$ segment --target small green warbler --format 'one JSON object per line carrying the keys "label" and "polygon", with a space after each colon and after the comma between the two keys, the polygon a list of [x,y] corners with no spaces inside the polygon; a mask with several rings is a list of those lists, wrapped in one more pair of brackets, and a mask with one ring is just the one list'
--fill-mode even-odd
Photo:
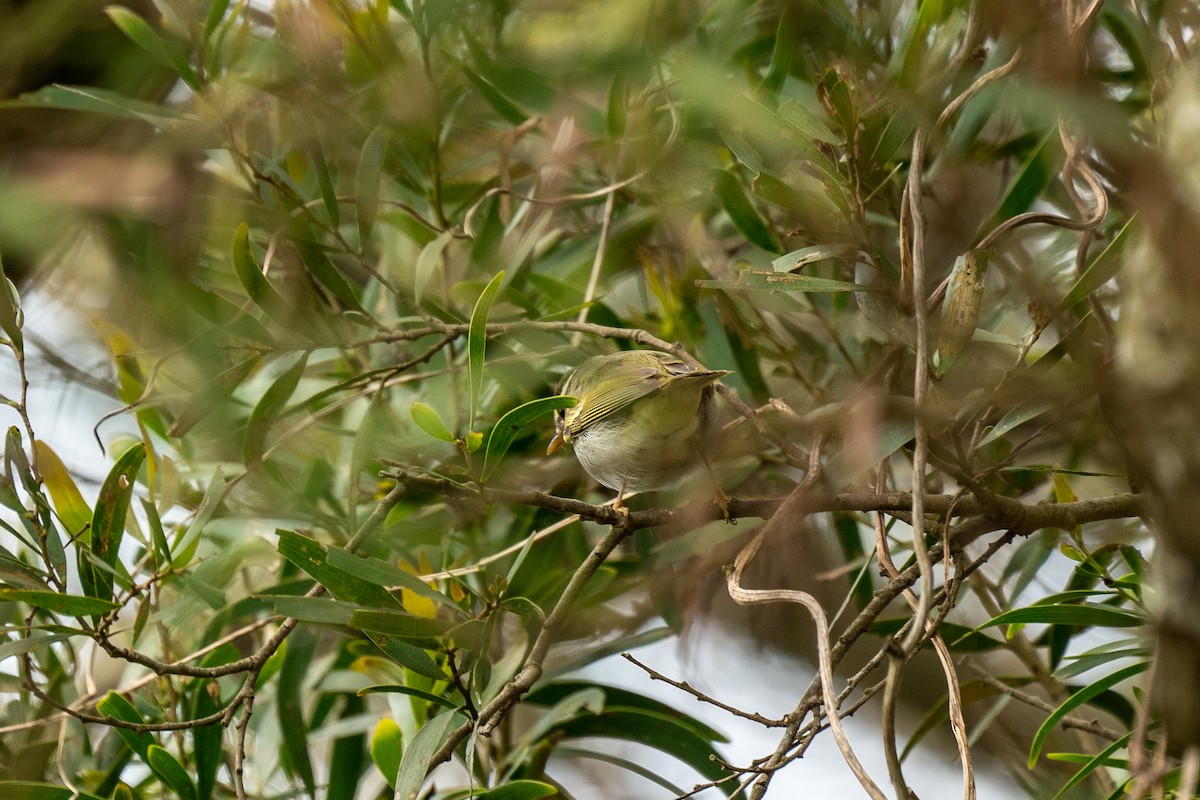
{"label": "small green warbler", "polygon": [[547,450],[548,455],[565,443],[571,444],[584,470],[601,484],[618,492],[616,507],[621,508],[625,491],[646,491],[671,487],[701,464],[708,465],[704,442],[714,434],[715,422],[713,384],[730,371],[697,369],[669,353],[651,350],[635,350],[596,356],[585,360],[565,377],[559,393],[578,399],[577,406],[555,410],[556,433]]}

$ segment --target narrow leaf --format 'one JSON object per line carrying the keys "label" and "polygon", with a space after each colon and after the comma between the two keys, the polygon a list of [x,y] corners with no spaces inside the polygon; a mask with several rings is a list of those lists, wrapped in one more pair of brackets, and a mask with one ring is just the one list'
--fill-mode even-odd
{"label": "narrow leaf", "polygon": [[403,685],[393,684],[381,684],[363,688],[356,693],[360,696],[379,693],[383,694],[394,693],[403,694],[421,699],[425,701],[452,709],[457,708],[455,704],[441,696]]}
{"label": "narrow leaf", "polygon": [[821,244],[798,249],[772,260],[772,269],[776,272],[785,273],[802,268],[810,264],[833,259],[848,259],[855,255],[856,250],[854,246],[846,244]]}
{"label": "narrow leaf", "polygon": [[[1051,800],[1057,800],[1074,787],[1086,779],[1098,768],[1110,765],[1110,758],[1115,753],[1128,745],[1133,735],[1129,733],[1113,742],[1094,756],[1090,757],[1082,767],[1062,786]],[[1048,758],[1056,761],[1055,754],[1048,754]]]}
{"label": "narrow leaf", "polygon": [[200,91],[201,83],[194,70],[188,62],[180,43],[168,41],[150,26],[145,20],[132,10],[114,5],[106,7],[105,11],[117,27],[135,44],[164,66],[175,70],[189,87],[196,91]]}
{"label": "narrow leaf", "polygon": [[432,757],[446,741],[454,724],[459,717],[454,713],[443,713],[424,724],[404,750],[396,779],[395,790],[395,800],[416,800],[426,777]]}
{"label": "narrow leaf", "polygon": [[389,592],[377,585],[327,563],[326,549],[315,541],[292,531],[281,529],[276,531],[279,537],[278,550],[282,556],[303,570],[327,588],[337,599],[373,608],[400,608],[400,604]]}
{"label": "narrow leaf", "polygon": [[[194,759],[197,783],[197,800],[211,800],[216,784],[217,774],[221,764],[223,729],[219,723],[196,728],[192,731]],[[220,708],[219,697],[219,684],[214,681],[195,681],[192,688],[194,698],[191,711],[194,720],[216,713]],[[213,689],[218,692],[214,696]]]}
{"label": "narrow leaf", "polygon": [[380,196],[381,176],[388,134],[387,130],[382,126],[377,128],[367,137],[360,155],[356,176],[356,213],[361,248],[365,249],[373,229],[378,210]]}
{"label": "narrow leaf", "polygon": [[181,116],[177,110],[132,99],[116,92],[92,87],[53,85],[45,86],[34,92],[22,95],[18,100],[0,101],[0,108],[13,107],[52,108],[101,114],[106,116],[142,120],[164,133],[176,125]]}
{"label": "narrow leaf", "polygon": [[304,684],[311,663],[316,652],[317,638],[313,629],[300,626],[289,638],[276,684],[277,690],[277,700],[276,707],[287,765],[291,774],[300,778],[309,797],[315,797],[316,782],[308,748],[307,738],[309,727],[304,715]]}
{"label": "narrow leaf", "polygon": [[480,94],[505,121],[515,126],[520,125],[528,119],[527,115],[490,82],[481,75],[463,64],[462,69],[464,74]]}
{"label": "narrow leaf", "polygon": [[104,800],[94,795],[76,791],[63,786],[23,781],[0,781],[0,796],[8,800]]}
{"label": "narrow leaf", "polygon": [[232,250],[233,265],[237,276],[248,297],[257,305],[269,314],[277,313],[285,304],[265,275],[255,259],[250,246],[249,237],[249,227],[247,223],[241,223],[235,232]]}
{"label": "narrow leaf", "polygon": [[[142,724],[146,721],[129,699],[116,692],[110,691],[103,699],[97,702],[97,709],[101,714],[124,722],[136,724]],[[113,730],[122,738],[132,751],[138,755],[142,760],[146,762],[149,747],[154,746],[154,737],[148,732],[139,732],[126,728],[113,726]]]}
{"label": "narrow leaf", "polygon": [[183,800],[196,800],[196,790],[187,772],[170,752],[155,744],[149,746],[146,760],[147,764],[164,785],[168,786]]}
{"label": "narrow leaf", "polygon": [[308,353],[301,353],[300,357],[278,377],[264,393],[252,411],[248,419],[243,440],[243,457],[247,464],[255,464],[261,461],[269,428],[276,420],[295,390],[305,371],[308,357]]}
{"label": "narrow leaf", "polygon": [[532,400],[505,413],[487,435],[482,479],[486,480],[499,463],[523,427],[529,423],[556,409],[571,407],[577,404],[578,399],[567,396],[556,396]]}
{"label": "narrow leaf", "polygon": [[470,394],[470,422],[468,427],[473,430],[479,402],[482,391],[484,360],[486,344],[486,327],[489,313],[493,302],[505,277],[505,273],[502,269],[492,279],[483,290],[475,305],[471,317],[468,334]]}
{"label": "narrow leaf", "polygon": [[754,208],[744,191],[742,185],[735,176],[724,170],[712,170],[713,191],[735,227],[751,243],[767,252],[779,253],[781,249],[771,229]]}
{"label": "narrow leaf", "polygon": [[437,268],[442,264],[444,250],[453,238],[453,232],[448,230],[443,232],[424,246],[416,261],[413,271],[413,290],[414,302],[420,304],[427,286]]}
{"label": "narrow leaf", "polygon": [[1080,302],[1114,277],[1120,268],[1121,260],[1119,256],[1124,252],[1134,221],[1132,217],[1112,239],[1105,248],[1076,280],[1066,294],[1055,312],[1056,314]]}
{"label": "narrow leaf", "polygon": [[1007,412],[995,426],[991,428],[981,440],[980,445],[985,445],[1000,438],[1017,427],[1055,408],[1053,404],[1034,401],[1025,401]]}
{"label": "narrow leaf", "polygon": [[375,632],[403,639],[433,639],[445,633],[452,626],[441,620],[415,616],[403,612],[365,609],[358,609],[353,614],[350,621],[351,626],[362,630]]}
{"label": "narrow leaf", "polygon": [[417,576],[383,560],[371,557],[364,557],[350,553],[342,548],[330,547],[326,553],[328,565],[343,571],[351,573],[363,580],[391,589],[399,587],[449,608],[461,617],[462,613],[456,604],[447,596],[433,589]]}
{"label": "narrow leaf", "polygon": [[197,390],[173,421],[167,432],[169,436],[177,438],[184,436],[199,422],[205,418],[223,403],[242,382],[250,375],[261,359],[260,355],[256,354],[231,366],[211,378]]}
{"label": "narrow leaf", "polygon": [[1149,661],[1134,664],[1110,674],[1076,692],[1053,711],[1042,724],[1034,736],[1029,755],[1028,768],[1033,769],[1048,736],[1057,727],[1061,720],[1075,709],[1124,680],[1146,671],[1150,665]]}
{"label": "narrow leaf", "polygon": [[73,616],[104,615],[119,605],[111,601],[102,598],[61,594],[52,591],[9,589],[0,589],[0,600],[19,602],[23,602],[35,607]]}
{"label": "narrow leaf", "polygon": [[697,280],[697,286],[734,290],[784,292],[814,292],[818,293],[841,292],[873,292],[878,290],[874,287],[857,283],[798,274],[744,270],[739,273],[736,281],[713,280]]}
{"label": "narrow leaf", "polygon": [[557,794],[558,790],[555,786],[539,781],[524,779],[520,779],[505,784],[477,795],[478,800],[535,800]]}
{"label": "narrow leaf", "polygon": [[21,308],[19,295],[15,285],[8,278],[3,268],[3,263],[0,259],[0,327],[18,352],[23,350],[23,313]]}
{"label": "narrow leaf", "polygon": [[[136,477],[146,455],[145,445],[139,441],[119,457],[103,483],[97,500],[92,522],[91,552],[99,561],[112,567],[116,564]],[[107,599],[112,597],[113,579],[111,573],[95,569],[88,562],[81,560],[80,564],[81,576],[85,591],[89,596]]]}
{"label": "narrow leaf", "polygon": [[1144,615],[1134,611],[1101,604],[1089,603],[1046,605],[1036,605],[1004,612],[976,629],[977,630],[1004,624],[1035,624],[1040,623],[1081,626],[1122,627],[1132,627],[1147,624],[1149,620]]}
{"label": "narrow leaf", "polygon": [[93,513],[84,500],[82,495],[68,469],[52,448],[42,440],[36,440],[34,444],[41,474],[58,514],[72,539],[86,543],[90,542],[90,525]]}

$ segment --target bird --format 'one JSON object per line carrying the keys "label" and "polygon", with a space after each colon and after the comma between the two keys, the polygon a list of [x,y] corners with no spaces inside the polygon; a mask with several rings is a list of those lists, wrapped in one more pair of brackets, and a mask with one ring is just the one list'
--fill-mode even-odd
{"label": "bird", "polygon": [[[576,399],[576,405],[555,410],[555,434],[547,449],[548,456],[565,444],[570,445],[584,470],[600,484],[618,493],[614,507],[621,511],[626,493],[671,488],[702,464],[709,468],[707,447],[716,434],[714,384],[731,371],[700,369],[672,354],[656,350],[628,350],[588,358],[565,376],[558,393]],[[725,499],[718,489],[718,506]]]}

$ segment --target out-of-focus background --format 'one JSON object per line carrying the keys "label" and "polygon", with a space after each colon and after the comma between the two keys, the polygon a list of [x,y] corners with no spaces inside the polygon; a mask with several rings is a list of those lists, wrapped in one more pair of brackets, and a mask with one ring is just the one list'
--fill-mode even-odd
{"label": "out-of-focus background", "polygon": [[[1126,791],[1191,797],[1200,702],[1189,532],[1192,420],[1189,224],[1195,208],[1193,8],[1150,2],[594,2],[470,1],[0,0],[0,320],[6,424],[0,543],[0,796],[43,798],[685,797],[852,796],[1115,797]],[[723,431],[713,467],[675,489],[631,498],[633,533],[599,563],[587,558],[610,530],[604,491],[565,452],[544,456],[559,378],[589,355],[635,346],[673,348],[729,375],[718,403]],[[795,602],[741,607],[728,598],[725,569],[769,523],[770,535],[741,578],[745,587],[808,592],[825,611],[849,744],[837,742],[815,681],[819,642],[813,617]],[[732,500],[733,524],[716,518],[713,478]],[[1155,636],[1179,669],[1151,669]],[[1171,556],[1156,596],[1149,560]],[[914,535],[913,488],[927,508]]]}

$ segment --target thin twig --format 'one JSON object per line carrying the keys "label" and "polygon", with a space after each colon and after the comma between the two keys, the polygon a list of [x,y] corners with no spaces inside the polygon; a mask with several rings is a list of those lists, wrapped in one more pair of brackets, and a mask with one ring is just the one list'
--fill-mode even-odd
{"label": "thin twig", "polygon": [[732,715],[752,721],[767,727],[781,727],[787,723],[782,720],[771,719],[757,713],[746,712],[717,700],[706,694],[697,690],[686,682],[676,681],[662,674],[640,661],[629,652],[621,652],[621,656],[647,673],[652,680],[664,682],[692,696],[699,701],[712,705]]}

